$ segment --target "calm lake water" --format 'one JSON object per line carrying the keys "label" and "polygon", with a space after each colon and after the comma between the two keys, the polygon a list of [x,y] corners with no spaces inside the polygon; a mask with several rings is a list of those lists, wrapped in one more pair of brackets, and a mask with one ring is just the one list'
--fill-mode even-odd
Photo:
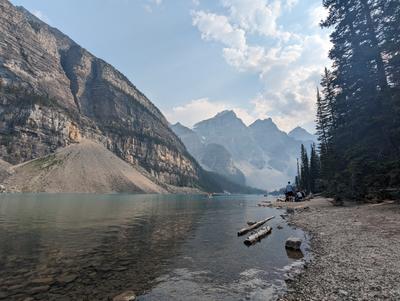
{"label": "calm lake water", "polygon": [[[17,194],[13,195],[0,195],[0,300],[23,300],[30,296],[34,300],[107,300],[124,291],[132,290],[139,296],[138,300],[273,300],[284,288],[284,269],[297,262],[284,248],[285,240],[290,236],[305,237],[303,231],[289,227],[280,216],[283,212],[276,209],[257,207],[257,203],[266,198],[255,196],[233,196],[208,198],[201,196],[120,195]],[[267,223],[273,227],[272,234],[249,248],[242,243],[247,236],[237,237],[237,231],[245,226],[248,220],[260,220],[273,215],[277,218]],[[284,229],[278,230],[277,225],[282,225]]]}

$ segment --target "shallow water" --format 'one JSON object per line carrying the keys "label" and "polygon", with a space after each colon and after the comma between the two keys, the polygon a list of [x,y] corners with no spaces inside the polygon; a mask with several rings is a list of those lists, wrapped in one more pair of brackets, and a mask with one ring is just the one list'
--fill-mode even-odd
{"label": "shallow water", "polygon": [[[257,203],[265,198],[257,196],[222,196],[209,199],[203,196],[186,196],[134,195],[14,194],[16,195],[0,195],[0,299],[11,300],[22,300],[26,297],[32,297],[38,300],[105,300],[127,290],[132,290],[139,296],[138,300],[273,300],[284,288],[284,269],[297,261],[287,254],[284,247],[285,240],[293,235],[305,238],[301,230],[290,228],[280,216],[281,211],[270,208],[257,207]],[[273,215],[277,218],[267,223],[273,227],[272,234],[250,248],[243,244],[245,237],[237,237],[237,231],[245,226],[247,220],[260,220]],[[277,225],[282,225],[284,229],[278,230]]]}

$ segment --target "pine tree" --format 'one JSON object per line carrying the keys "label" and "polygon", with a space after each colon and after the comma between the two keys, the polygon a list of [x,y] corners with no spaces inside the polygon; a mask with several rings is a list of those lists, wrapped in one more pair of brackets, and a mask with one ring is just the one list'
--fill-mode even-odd
{"label": "pine tree", "polygon": [[333,191],[352,197],[361,197],[370,192],[389,185],[400,185],[400,177],[393,176],[400,167],[400,97],[400,0],[324,0],[322,5],[330,11],[327,19],[321,23],[322,27],[330,27],[334,29],[331,35],[333,46],[329,55],[334,62],[332,71],[326,70],[322,81],[322,96],[317,95],[317,126],[320,143],[321,178],[334,187]]}
{"label": "pine tree", "polygon": [[300,177],[300,184],[301,189],[306,191],[307,193],[310,192],[310,178],[309,161],[307,151],[303,144],[301,146],[301,158]]}
{"label": "pine tree", "polygon": [[400,2],[397,0],[369,0],[370,4],[371,18],[375,25],[377,39],[379,42],[382,56],[385,57],[386,63],[385,69],[389,78],[389,86],[400,88],[400,53],[399,49],[400,37]]}
{"label": "pine tree", "polygon": [[297,174],[295,178],[295,184],[297,189],[300,189],[301,185],[300,169],[299,164],[299,160],[297,157]]}
{"label": "pine tree", "polygon": [[318,191],[317,182],[320,177],[320,165],[319,158],[317,153],[316,146],[314,143],[311,147],[310,159],[309,172],[309,182],[310,192],[315,193]]}

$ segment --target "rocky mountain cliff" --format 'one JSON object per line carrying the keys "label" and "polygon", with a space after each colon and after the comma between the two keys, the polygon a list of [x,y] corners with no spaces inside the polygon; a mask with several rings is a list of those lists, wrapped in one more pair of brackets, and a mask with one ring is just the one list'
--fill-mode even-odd
{"label": "rocky mountain cliff", "polygon": [[88,52],[58,30],[47,25],[23,8],[15,7],[6,0],[0,0],[0,158],[14,164],[48,155],[57,149],[78,142],[83,138],[91,139],[100,143],[127,162],[144,167],[152,176],[165,183],[182,186],[193,186],[199,179],[199,165],[188,153],[182,143],[172,131],[163,115],[126,77],[110,65]]}
{"label": "rocky mountain cliff", "polygon": [[[247,127],[236,115],[233,111],[223,111],[212,118],[200,122],[194,126],[193,130],[187,129],[180,131],[175,131],[182,140],[192,154],[196,157],[201,151],[198,145],[210,144],[219,145],[225,148],[228,153],[224,156],[232,155],[232,160],[231,165],[235,166],[245,177],[246,184],[257,188],[270,190],[282,187],[288,180],[292,180],[296,174],[296,160],[299,156],[300,146],[303,142],[306,146],[314,141],[308,140],[314,136],[300,128],[294,131],[295,134],[300,132],[304,135],[297,139],[280,130],[271,119],[259,120]],[[207,162],[207,154],[201,158],[202,162]],[[224,170],[220,166],[218,170]],[[305,136],[307,140],[302,140]]]}

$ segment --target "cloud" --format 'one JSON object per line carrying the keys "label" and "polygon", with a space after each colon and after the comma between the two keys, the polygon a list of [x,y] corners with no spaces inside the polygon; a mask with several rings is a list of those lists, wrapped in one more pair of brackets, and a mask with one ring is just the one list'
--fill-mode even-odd
{"label": "cloud", "polygon": [[328,15],[328,12],[324,7],[320,6],[315,6],[310,9],[308,13],[309,15],[309,23],[311,27],[319,27],[320,25],[321,21],[326,19]]}
{"label": "cloud", "polygon": [[212,102],[207,98],[203,98],[199,99],[193,100],[188,103],[184,105],[175,107],[168,111],[164,112],[166,117],[169,122],[174,123],[179,122],[187,126],[192,127],[196,123],[202,120],[210,118],[214,116],[219,112],[224,110],[228,108],[227,104],[220,102]]}
{"label": "cloud", "polygon": [[297,4],[298,4],[299,0],[286,0],[285,5],[285,7],[289,10],[293,9]]}
{"label": "cloud", "polygon": [[233,105],[228,102],[220,101],[212,101],[207,98],[202,98],[200,99],[192,100],[186,104],[181,106],[178,106],[164,112],[166,117],[169,122],[174,123],[179,122],[189,127],[191,127],[198,122],[207,119],[214,117],[218,113],[224,110],[233,110],[236,114],[245,124],[249,125],[257,119],[257,116],[253,116],[251,113],[246,110]]}
{"label": "cloud", "polygon": [[202,39],[212,41],[217,41],[222,43],[227,46],[237,49],[242,49],[246,47],[245,30],[233,28],[229,22],[227,17],[215,14],[202,11],[192,12],[193,21],[193,25],[197,27],[201,33]]}
{"label": "cloud", "polygon": [[143,9],[144,8],[146,12],[151,13],[153,12],[153,8],[156,6],[157,8],[157,6],[161,6],[163,2],[163,0],[147,0],[147,3],[143,5]]}
{"label": "cloud", "polygon": [[43,13],[42,11],[38,10],[32,10],[32,14],[44,22],[48,24],[52,23],[51,22],[50,18]]}
{"label": "cloud", "polygon": [[[193,25],[198,28],[202,38],[206,41],[215,41],[222,44],[222,54],[227,63],[242,72],[250,72],[257,73],[265,88],[253,99],[249,101],[253,108],[249,111],[241,111],[247,113],[247,119],[272,117],[282,129],[289,130],[297,125],[308,124],[312,123],[315,118],[315,92],[320,80],[320,74],[325,66],[329,66],[328,52],[331,46],[329,40],[328,33],[321,31],[317,33],[297,32],[291,32],[285,29],[278,21],[283,12],[289,11],[298,4],[298,0],[288,0],[284,1],[276,0],[221,0],[226,12],[217,14],[212,12],[198,11],[192,11]],[[327,12],[320,6],[313,6],[308,12],[309,18],[307,26],[315,28]],[[259,42],[266,38],[268,42],[268,46]]]}
{"label": "cloud", "polygon": [[249,33],[256,33],[267,36],[276,36],[281,34],[277,25],[277,18],[279,17],[281,9],[281,0],[275,0],[268,4],[263,0],[254,0],[250,1],[244,0],[223,0],[222,3],[229,11],[230,17],[229,15],[230,20]]}

